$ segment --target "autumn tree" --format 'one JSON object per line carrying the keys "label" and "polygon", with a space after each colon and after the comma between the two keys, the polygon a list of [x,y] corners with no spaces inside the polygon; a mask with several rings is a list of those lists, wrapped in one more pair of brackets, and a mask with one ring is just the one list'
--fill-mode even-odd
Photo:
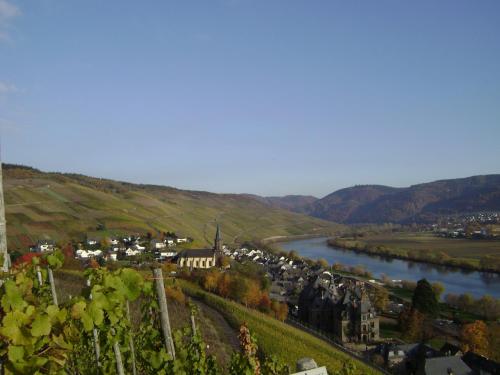
{"label": "autumn tree", "polygon": [[473,323],[467,324],[462,327],[460,334],[460,340],[462,345],[462,349],[464,352],[469,351],[486,356],[490,355],[489,354],[488,327],[482,320],[477,320]]}
{"label": "autumn tree", "polygon": [[431,287],[438,301],[439,301],[445,289],[444,285],[443,284],[439,282],[434,282],[436,283],[432,283]]}
{"label": "autumn tree", "polygon": [[422,279],[417,282],[417,285],[414,291],[412,301],[412,308],[417,310],[423,314],[428,316],[433,317],[437,316],[439,309],[438,301],[434,292],[429,282],[425,279]]}
{"label": "autumn tree", "polygon": [[258,282],[254,280],[250,280],[247,284],[247,289],[243,296],[243,302],[245,306],[255,308],[259,303],[261,299],[262,292],[261,292],[259,283]]}
{"label": "autumn tree", "polygon": [[325,269],[329,268],[329,264],[327,260],[323,258],[319,258],[321,259],[318,259],[316,263],[320,268]]}
{"label": "autumn tree", "polygon": [[263,312],[268,313],[271,311],[271,300],[268,293],[266,292],[265,292],[261,294],[261,298],[259,302],[258,309]]}
{"label": "autumn tree", "polygon": [[218,278],[217,285],[217,293],[221,296],[225,298],[228,297],[231,280],[230,274],[224,273]]}
{"label": "autumn tree", "polygon": [[227,256],[221,256],[219,260],[220,267],[225,268],[227,268],[230,264],[232,259]]}
{"label": "autumn tree", "polygon": [[385,311],[389,302],[389,294],[386,288],[376,288],[374,299],[374,304],[375,308],[379,311]]}
{"label": "autumn tree", "polygon": [[220,276],[220,272],[219,272],[215,270],[211,270],[204,275],[203,282],[203,288],[211,292],[215,291],[218,285],[219,280]]}
{"label": "autumn tree", "polygon": [[418,341],[422,340],[424,327],[425,315],[419,311],[415,309],[406,309],[400,314],[399,319],[399,326],[404,338],[411,342]]}

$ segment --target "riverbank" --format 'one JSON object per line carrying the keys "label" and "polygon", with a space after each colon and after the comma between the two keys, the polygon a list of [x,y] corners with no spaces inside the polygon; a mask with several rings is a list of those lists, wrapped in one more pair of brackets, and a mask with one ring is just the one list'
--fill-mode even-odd
{"label": "riverbank", "polygon": [[480,260],[476,259],[452,258],[444,252],[438,250],[434,251],[430,250],[426,251],[411,251],[399,248],[393,248],[383,245],[370,244],[358,239],[350,238],[336,238],[332,237],[327,240],[328,246],[350,250],[361,253],[378,256],[391,259],[396,259],[408,261],[435,265],[453,268],[466,271],[473,271],[486,272],[500,274],[500,268],[497,260],[493,258],[489,259],[485,257]]}
{"label": "riverbank", "polygon": [[500,298],[500,275],[496,273],[481,272],[419,262],[397,259],[348,250],[338,247],[332,247],[327,244],[327,237],[280,242],[279,250],[287,252],[294,250],[299,256],[315,260],[324,259],[330,264],[340,264],[349,270],[357,267],[362,268],[370,273],[372,278],[389,278],[393,280],[406,280],[416,282],[424,277],[431,283],[440,282],[445,288],[445,293],[458,295],[469,293],[476,298],[480,298],[485,295],[490,295],[496,298]]}

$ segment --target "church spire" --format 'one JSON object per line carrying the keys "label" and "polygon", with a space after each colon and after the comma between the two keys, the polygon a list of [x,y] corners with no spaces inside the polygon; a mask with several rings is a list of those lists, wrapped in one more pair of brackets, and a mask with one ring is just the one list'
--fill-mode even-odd
{"label": "church spire", "polygon": [[218,255],[222,255],[222,238],[219,224],[217,224],[217,226],[214,243],[214,248],[216,252]]}

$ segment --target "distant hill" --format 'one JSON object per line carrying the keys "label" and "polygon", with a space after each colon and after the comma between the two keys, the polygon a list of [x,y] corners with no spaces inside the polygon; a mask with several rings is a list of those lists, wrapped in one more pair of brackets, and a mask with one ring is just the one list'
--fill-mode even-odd
{"label": "distant hill", "polygon": [[[3,177],[9,249],[24,249],[39,239],[48,238],[60,241],[71,239],[83,239],[85,235],[103,235],[127,233],[140,233],[162,231],[175,231],[194,238],[197,246],[211,243],[215,232],[215,219],[221,224],[224,242],[230,243],[276,236],[318,233],[330,233],[338,228],[336,224],[269,205],[251,196],[236,194],[216,194],[207,192],[182,190],[165,186],[143,185],[96,178],[76,174],[46,173],[29,167],[3,164]],[[97,231],[98,226],[105,229]]]}
{"label": "distant hill", "polygon": [[443,180],[415,185],[403,188],[374,185],[356,186],[339,190],[325,197],[314,202],[303,211],[315,217],[345,223],[378,223],[391,222],[398,223],[421,222],[429,222],[440,216],[482,211],[500,211],[500,175],[496,174],[456,179]]}
{"label": "distant hill", "polygon": [[307,212],[309,206],[319,199],[313,196],[299,195],[288,195],[280,197],[276,196],[267,197],[263,197],[255,195],[248,195],[270,206],[287,210],[295,212],[303,213]]}

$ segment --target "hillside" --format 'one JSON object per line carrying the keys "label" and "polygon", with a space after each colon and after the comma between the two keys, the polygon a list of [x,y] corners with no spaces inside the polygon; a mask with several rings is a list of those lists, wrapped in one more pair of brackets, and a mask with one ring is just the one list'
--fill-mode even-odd
{"label": "hillside", "polygon": [[309,206],[318,200],[316,197],[308,195],[297,195],[275,196],[264,197],[255,195],[248,195],[272,207],[279,208],[295,212],[302,213],[306,213]]}
{"label": "hillside", "polygon": [[415,185],[404,188],[397,188],[375,185],[357,186],[340,190],[314,202],[304,211],[315,217],[345,223],[375,223],[394,222],[398,223],[419,222],[429,222],[440,216],[482,211],[500,211],[500,175],[493,175],[475,176],[466,178],[443,180]]}
{"label": "hillside", "polygon": [[[215,219],[222,225],[224,242],[229,243],[278,235],[293,235],[309,233],[332,233],[338,226],[329,222],[273,207],[249,196],[233,194],[219,194],[197,191],[186,191],[164,186],[142,185],[70,174],[42,172],[32,168],[7,164],[3,166],[3,176],[9,249],[25,249],[38,239],[48,238],[60,241],[71,239],[83,239],[85,235],[153,232],[158,231],[175,231],[194,238],[197,246],[211,243],[215,228]],[[99,225],[104,226],[104,230],[96,232]]]}

